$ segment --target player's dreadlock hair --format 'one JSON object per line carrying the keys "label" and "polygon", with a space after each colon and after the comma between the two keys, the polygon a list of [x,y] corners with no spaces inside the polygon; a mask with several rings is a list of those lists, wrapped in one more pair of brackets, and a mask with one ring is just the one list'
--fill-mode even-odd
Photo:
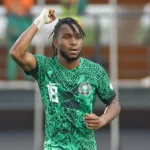
{"label": "player's dreadlock hair", "polygon": [[[76,25],[77,29],[78,27],[79,33],[80,34],[82,39],[86,36],[86,35],[81,27],[76,20],[70,17],[66,17],[68,18],[59,19],[58,23],[55,25],[54,29],[50,35],[49,37],[51,37],[52,33],[53,35],[53,39],[57,37],[59,31],[62,25],[65,24],[69,25],[71,29],[72,29],[75,34],[77,34],[77,32],[72,24]],[[52,54],[52,57],[55,57],[57,54],[57,50],[54,45],[53,43],[52,46],[51,50]]]}

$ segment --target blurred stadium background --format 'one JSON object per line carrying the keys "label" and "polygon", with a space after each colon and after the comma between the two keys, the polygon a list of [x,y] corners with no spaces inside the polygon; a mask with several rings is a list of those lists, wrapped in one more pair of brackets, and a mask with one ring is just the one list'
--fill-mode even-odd
{"label": "blurred stadium background", "polygon": [[[102,65],[107,71],[118,94],[122,109],[120,116],[111,124],[95,132],[97,142],[98,146],[98,150],[150,150],[150,0],[118,0],[117,2],[114,0],[88,0],[88,4],[85,9],[84,15],[80,16],[85,31],[87,35],[84,46],[83,56]],[[7,48],[9,43],[8,39],[8,17],[6,8],[3,0],[0,0],[0,150],[40,150],[43,139],[43,127],[44,117],[42,107],[38,90],[33,79],[24,78],[21,69],[18,68],[16,78],[11,77],[15,70],[11,68],[11,72],[8,72],[8,52]],[[45,25],[38,33],[33,40],[31,46],[31,51],[49,56],[50,54],[50,46],[51,42],[48,38],[56,22],[55,22],[50,25]],[[61,15],[62,11],[59,1],[53,0],[36,0],[31,8],[29,12],[32,17],[32,21],[40,13],[45,6],[54,8],[58,19]],[[94,112],[100,115],[104,109],[104,105],[98,100],[95,105]],[[85,0],[81,0],[82,3]]]}

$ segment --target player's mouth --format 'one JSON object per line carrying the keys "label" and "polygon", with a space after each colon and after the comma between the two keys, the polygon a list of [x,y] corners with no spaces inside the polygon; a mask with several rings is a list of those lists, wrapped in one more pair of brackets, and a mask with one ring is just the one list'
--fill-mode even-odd
{"label": "player's mouth", "polygon": [[79,53],[78,49],[74,48],[70,48],[72,49],[69,49],[70,53],[74,55],[75,53],[75,55]]}
{"label": "player's mouth", "polygon": [[79,50],[75,48],[71,48],[70,51],[75,51],[75,52]]}

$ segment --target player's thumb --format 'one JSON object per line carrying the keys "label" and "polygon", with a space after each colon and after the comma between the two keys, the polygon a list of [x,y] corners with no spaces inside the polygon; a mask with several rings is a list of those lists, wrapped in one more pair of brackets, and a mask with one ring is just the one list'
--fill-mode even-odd
{"label": "player's thumb", "polygon": [[53,13],[49,15],[48,18],[48,23],[50,23],[56,19],[56,15]]}

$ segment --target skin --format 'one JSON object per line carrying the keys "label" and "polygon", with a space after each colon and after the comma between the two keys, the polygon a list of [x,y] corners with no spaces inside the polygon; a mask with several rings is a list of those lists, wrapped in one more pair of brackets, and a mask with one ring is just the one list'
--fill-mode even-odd
{"label": "skin", "polygon": [[[36,61],[34,57],[31,53],[27,52],[29,46],[33,38],[38,31],[38,29],[36,25],[34,24],[32,24],[18,39],[14,44],[10,50],[10,52],[9,53],[16,63],[25,71],[30,71],[36,68]],[[49,9],[49,13],[48,17],[49,19],[48,23],[49,23],[53,22],[56,18],[55,14],[55,10],[53,9]]]}
{"label": "skin", "polygon": [[57,38],[53,41],[55,48],[57,48],[58,54],[58,60],[60,64],[64,67],[68,69],[72,69],[78,66],[80,62],[80,57],[79,59],[82,50],[83,44],[83,40],[80,35],[79,32],[78,28],[73,24],[74,27],[77,32],[77,34],[75,34],[69,26],[70,25],[65,24],[63,25],[62,25],[59,31]]}
{"label": "skin", "polygon": [[98,116],[94,114],[86,114],[85,119],[84,117],[85,124],[86,122],[87,128],[88,128],[92,130],[96,130],[103,127],[104,126],[108,124],[114,119],[118,116],[121,110],[121,108],[118,100],[116,96],[113,100],[106,108],[103,115],[99,116]]}
{"label": "skin", "polygon": [[[78,66],[80,62],[80,58],[79,57],[82,50],[83,43],[83,39],[79,38],[77,33],[77,35],[74,34],[74,33],[68,25],[64,24],[65,25],[62,25],[58,35],[54,40],[54,44],[58,51],[58,60],[60,64],[64,67],[68,69],[72,69]],[[10,53],[11,56],[18,65],[25,71],[30,71],[36,68],[36,61],[34,57],[31,53],[27,52],[29,46],[33,38],[38,31],[38,29],[36,25],[32,24],[18,39],[11,48]],[[121,108],[118,99],[115,97],[113,100],[106,108],[103,115],[99,116],[98,116],[94,114],[86,114],[84,120],[86,124],[87,128],[91,129],[92,130],[96,130],[106,125],[112,121],[115,117],[117,117],[120,112]],[[49,23],[53,22],[56,19],[55,14],[53,9],[49,9]],[[77,32],[78,34],[79,32],[76,26],[74,26]]]}

